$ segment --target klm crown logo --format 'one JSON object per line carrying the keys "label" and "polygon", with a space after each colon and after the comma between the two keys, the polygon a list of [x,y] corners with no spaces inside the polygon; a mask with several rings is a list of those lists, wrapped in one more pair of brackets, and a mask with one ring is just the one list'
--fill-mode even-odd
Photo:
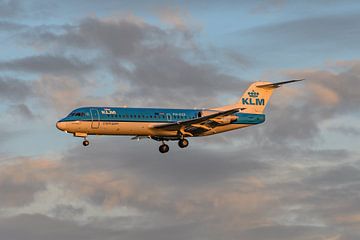
{"label": "klm crown logo", "polygon": [[259,96],[259,93],[254,91],[253,89],[251,92],[248,92],[249,97],[256,98]]}
{"label": "klm crown logo", "polygon": [[242,104],[245,105],[260,105],[264,106],[265,104],[265,99],[261,98],[257,98],[259,97],[259,93],[253,90],[247,93],[249,97],[246,97],[242,98]]}

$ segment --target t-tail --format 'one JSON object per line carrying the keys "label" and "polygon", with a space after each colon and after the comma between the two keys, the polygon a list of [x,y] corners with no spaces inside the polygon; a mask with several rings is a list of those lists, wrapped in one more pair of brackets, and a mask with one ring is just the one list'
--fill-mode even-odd
{"label": "t-tail", "polygon": [[225,110],[229,109],[238,108],[245,113],[254,113],[258,114],[263,113],[269,101],[274,89],[275,89],[285,84],[296,82],[304,80],[305,79],[296,79],[287,81],[274,83],[270,82],[260,82],[262,81],[252,83],[249,87],[245,92],[237,103],[233,105],[229,105],[224,107],[218,108],[218,110]]}

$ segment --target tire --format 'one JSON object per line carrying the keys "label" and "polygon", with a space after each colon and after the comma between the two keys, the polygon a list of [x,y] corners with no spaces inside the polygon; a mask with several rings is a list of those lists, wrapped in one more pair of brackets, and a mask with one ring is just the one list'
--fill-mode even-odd
{"label": "tire", "polygon": [[88,146],[89,145],[89,141],[88,140],[84,140],[83,142],[83,146]]}
{"label": "tire", "polygon": [[167,153],[169,150],[169,146],[165,144],[161,144],[163,145],[160,145],[159,150],[161,153]]}
{"label": "tire", "polygon": [[186,139],[180,139],[178,143],[179,147],[181,148],[185,148],[189,145],[189,141]]}

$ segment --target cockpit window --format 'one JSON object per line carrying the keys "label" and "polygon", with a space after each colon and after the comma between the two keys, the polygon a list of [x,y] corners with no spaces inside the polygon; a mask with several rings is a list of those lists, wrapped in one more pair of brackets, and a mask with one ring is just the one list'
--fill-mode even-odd
{"label": "cockpit window", "polygon": [[87,114],[86,114],[83,112],[73,112],[69,114],[69,117],[75,116],[78,117],[84,117],[85,115],[89,115]]}

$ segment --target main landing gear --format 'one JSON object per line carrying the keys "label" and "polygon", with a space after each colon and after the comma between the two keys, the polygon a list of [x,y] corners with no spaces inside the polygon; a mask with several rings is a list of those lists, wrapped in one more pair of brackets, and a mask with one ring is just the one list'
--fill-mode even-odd
{"label": "main landing gear", "polygon": [[169,146],[163,142],[163,143],[164,144],[160,145],[159,150],[161,153],[165,153],[169,151]]}
{"label": "main landing gear", "polygon": [[178,142],[178,146],[181,148],[185,148],[189,145],[189,141],[186,139],[180,139]]}
{"label": "main landing gear", "polygon": [[[186,139],[180,139],[178,142],[178,146],[181,148],[185,148],[189,145],[189,141]],[[159,151],[162,153],[167,153],[169,150],[169,146],[162,141],[162,145],[159,146]]]}

